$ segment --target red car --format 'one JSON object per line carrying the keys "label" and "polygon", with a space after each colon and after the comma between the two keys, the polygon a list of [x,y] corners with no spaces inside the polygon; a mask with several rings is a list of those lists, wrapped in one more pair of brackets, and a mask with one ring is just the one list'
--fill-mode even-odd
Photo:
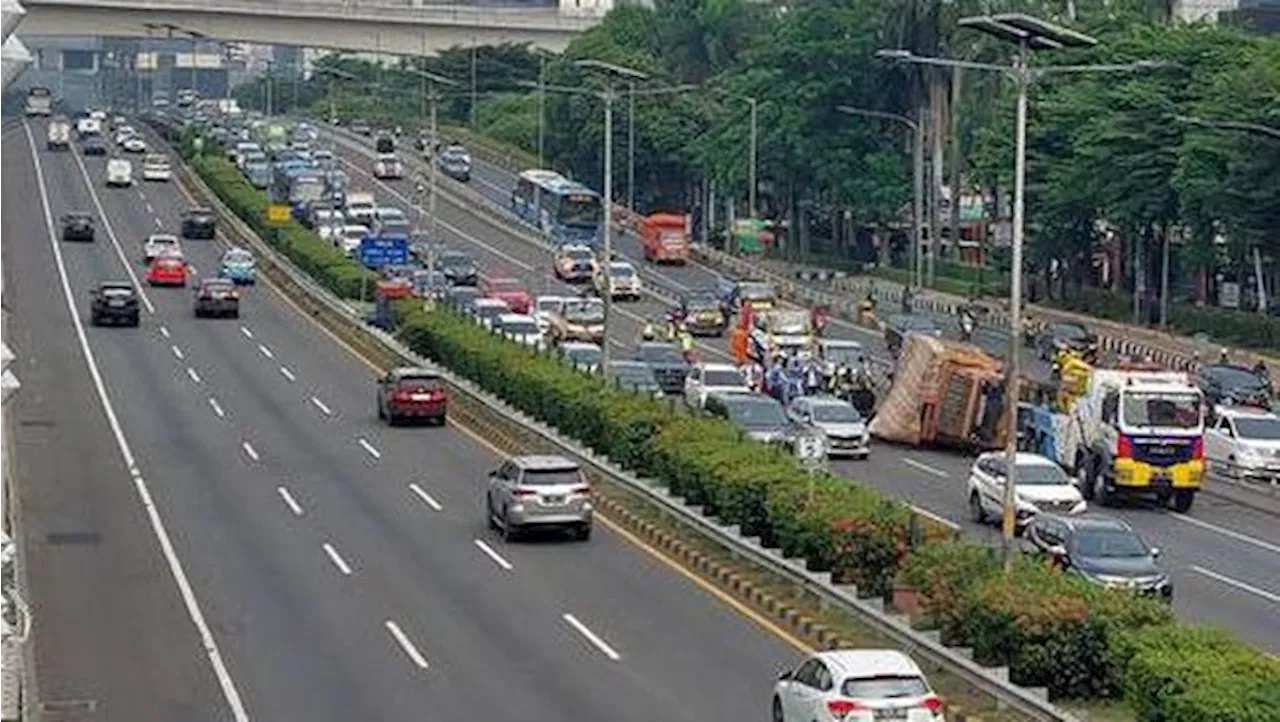
{"label": "red car", "polygon": [[187,263],[182,257],[174,256],[161,256],[152,260],[146,271],[146,280],[149,285],[155,286],[159,285],[184,287],[187,281],[188,271]]}
{"label": "red car", "polygon": [[393,425],[407,419],[424,419],[444,425],[447,413],[448,395],[444,382],[436,372],[426,369],[407,367],[394,368],[379,380],[376,400],[378,417]]}
{"label": "red car", "polygon": [[504,301],[514,314],[528,314],[532,305],[532,296],[518,280],[510,278],[483,277],[480,282],[480,289],[483,296]]}

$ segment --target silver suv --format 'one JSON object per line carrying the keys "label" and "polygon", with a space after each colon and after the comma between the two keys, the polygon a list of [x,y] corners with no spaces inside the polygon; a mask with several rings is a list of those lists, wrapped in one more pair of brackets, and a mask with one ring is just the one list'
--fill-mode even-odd
{"label": "silver suv", "polygon": [[522,532],[536,528],[547,529],[566,529],[572,531],[576,539],[584,541],[590,538],[593,516],[593,506],[590,499],[590,487],[578,465],[562,456],[515,456],[489,475],[486,496],[486,516],[490,527],[501,532],[505,541],[512,541]]}

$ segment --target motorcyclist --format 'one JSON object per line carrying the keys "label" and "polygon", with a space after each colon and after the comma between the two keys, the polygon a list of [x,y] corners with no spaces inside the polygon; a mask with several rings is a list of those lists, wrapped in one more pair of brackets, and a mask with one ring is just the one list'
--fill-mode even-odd
{"label": "motorcyclist", "polygon": [[655,341],[657,337],[657,331],[655,325],[652,320],[646,319],[646,320],[641,332],[642,341]]}
{"label": "motorcyclist", "polygon": [[976,315],[971,305],[966,305],[959,308],[959,322],[962,339],[965,341],[971,341],[976,327]]}

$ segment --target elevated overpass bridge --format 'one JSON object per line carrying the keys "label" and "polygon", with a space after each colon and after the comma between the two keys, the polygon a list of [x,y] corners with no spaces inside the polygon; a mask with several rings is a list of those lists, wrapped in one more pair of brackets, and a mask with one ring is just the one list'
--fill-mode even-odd
{"label": "elevated overpass bridge", "polygon": [[132,37],[154,35],[156,27],[171,27],[225,41],[303,46],[336,50],[411,55],[432,54],[455,46],[527,43],[553,51],[562,51],[575,36],[599,22],[613,0],[560,0],[558,5],[517,7],[469,2],[423,4],[412,0],[20,0],[26,12],[19,32],[24,38],[43,35]]}

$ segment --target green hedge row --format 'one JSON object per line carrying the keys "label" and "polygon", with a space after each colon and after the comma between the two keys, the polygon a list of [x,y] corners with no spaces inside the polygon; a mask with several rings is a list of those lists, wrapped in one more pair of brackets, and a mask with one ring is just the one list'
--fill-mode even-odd
{"label": "green hedge row", "polygon": [[[398,334],[406,344],[637,474],[663,480],[675,494],[793,556],[806,559],[810,569],[831,572],[834,582],[856,584],[865,595],[883,596],[902,584],[919,592],[923,625],[941,630],[946,642],[971,647],[981,662],[1007,665],[1015,683],[1048,687],[1055,697],[1126,697],[1140,720],[1151,722],[1275,719],[1280,663],[1227,636],[1177,625],[1167,605],[1098,587],[1029,558],[1019,560],[1007,581],[990,549],[951,539],[947,530],[927,522],[918,525],[907,506],[847,479],[828,475],[809,476],[789,454],[749,441],[725,421],[679,413],[663,402],[611,386],[602,379],[571,371],[553,358],[506,341],[445,310],[430,312],[412,300],[397,304]],[[230,164],[205,157],[194,162],[202,175],[247,222],[261,218],[264,194],[226,175]],[[334,254],[327,244],[298,243],[285,250],[304,268],[329,268],[329,278],[361,272],[353,261]]]}

